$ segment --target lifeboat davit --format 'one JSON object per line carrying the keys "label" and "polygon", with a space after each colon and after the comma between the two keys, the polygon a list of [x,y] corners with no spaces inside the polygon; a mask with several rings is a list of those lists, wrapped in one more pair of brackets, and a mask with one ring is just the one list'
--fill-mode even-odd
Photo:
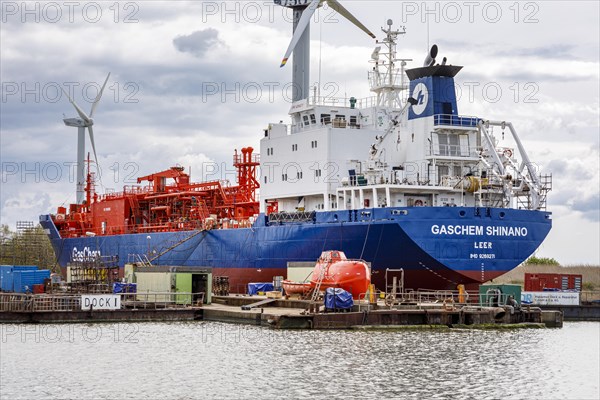
{"label": "lifeboat davit", "polygon": [[371,274],[368,266],[363,260],[349,260],[342,251],[332,250],[323,252],[317,262],[311,275],[310,282],[300,283],[285,280],[281,283],[287,294],[305,294],[311,289],[315,288],[324,268],[325,271],[320,290],[323,291],[330,287],[335,288],[341,288],[351,293],[354,299],[358,299],[360,295],[366,293],[371,282]]}

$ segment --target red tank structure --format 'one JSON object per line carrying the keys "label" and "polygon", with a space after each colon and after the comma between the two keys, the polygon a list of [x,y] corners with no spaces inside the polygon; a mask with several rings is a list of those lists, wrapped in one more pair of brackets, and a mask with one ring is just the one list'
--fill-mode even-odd
{"label": "red tank structure", "polygon": [[234,152],[233,164],[237,171],[237,185],[231,186],[222,181],[212,181],[196,183],[190,182],[190,177],[181,166],[176,166],[160,172],[138,178],[137,185],[124,187],[122,192],[108,193],[99,196],[94,190],[94,174],[89,171],[90,160],[88,155],[88,172],[86,182],[86,199],[84,204],[71,204],[67,213],[66,207],[59,207],[56,215],[52,218],[62,237],[98,236],[137,233],[178,231],[204,229],[245,227],[250,226],[255,215],[259,214],[259,204],[256,198],[256,191],[260,186],[256,176],[256,170],[259,165],[259,154],[253,154],[252,146]]}

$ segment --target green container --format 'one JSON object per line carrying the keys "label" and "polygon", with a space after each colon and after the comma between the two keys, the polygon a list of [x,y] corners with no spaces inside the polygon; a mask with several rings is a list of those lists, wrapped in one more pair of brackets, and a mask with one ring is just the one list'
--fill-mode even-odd
{"label": "green container", "polygon": [[[204,300],[204,304],[211,304],[212,284],[212,273],[194,273],[190,272],[184,273],[179,272],[175,274],[176,278],[175,279],[176,292],[191,293],[205,292]],[[192,299],[190,295],[181,294],[176,296],[176,304],[188,304],[195,303],[198,299]]]}
{"label": "green container", "polygon": [[511,296],[520,306],[521,302],[521,286],[512,284],[488,284],[484,285],[480,285],[479,292],[479,301],[481,306],[498,306],[511,305]]}

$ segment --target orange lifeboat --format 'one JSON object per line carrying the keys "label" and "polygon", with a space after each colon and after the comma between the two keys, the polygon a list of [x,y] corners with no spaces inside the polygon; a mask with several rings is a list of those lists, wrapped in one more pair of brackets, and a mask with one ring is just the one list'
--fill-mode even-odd
{"label": "orange lifeboat", "polygon": [[295,282],[287,280],[282,280],[282,286],[285,291],[288,295],[296,294],[305,295],[310,291],[311,287],[311,283],[306,282],[304,283]]}
{"label": "orange lifeboat", "polygon": [[341,288],[351,293],[354,299],[358,299],[360,294],[366,293],[371,282],[371,274],[368,266],[363,260],[349,260],[342,251],[324,251],[317,261],[309,283],[300,283],[284,280],[282,285],[287,294],[305,294],[311,289],[315,288],[323,270],[325,270],[320,289],[322,291],[330,287],[337,288]]}

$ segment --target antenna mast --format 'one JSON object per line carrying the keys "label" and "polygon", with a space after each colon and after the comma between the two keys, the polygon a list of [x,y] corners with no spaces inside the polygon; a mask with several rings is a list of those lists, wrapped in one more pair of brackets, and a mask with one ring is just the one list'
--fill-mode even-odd
{"label": "antenna mast", "polygon": [[[375,65],[369,75],[371,91],[377,93],[377,105],[390,108],[401,108],[403,103],[400,97],[400,92],[407,89],[407,87],[404,82],[404,68],[406,65],[406,61],[413,61],[410,59],[400,59],[396,58],[396,54],[397,36],[407,33],[404,25],[401,30],[392,30],[393,21],[388,19],[387,24],[388,28],[381,28],[386,37],[381,41],[377,41],[378,44],[383,44],[386,48],[384,52],[381,52],[381,46],[377,46],[371,56],[372,61]],[[400,72],[396,67],[396,61],[401,61]]]}

